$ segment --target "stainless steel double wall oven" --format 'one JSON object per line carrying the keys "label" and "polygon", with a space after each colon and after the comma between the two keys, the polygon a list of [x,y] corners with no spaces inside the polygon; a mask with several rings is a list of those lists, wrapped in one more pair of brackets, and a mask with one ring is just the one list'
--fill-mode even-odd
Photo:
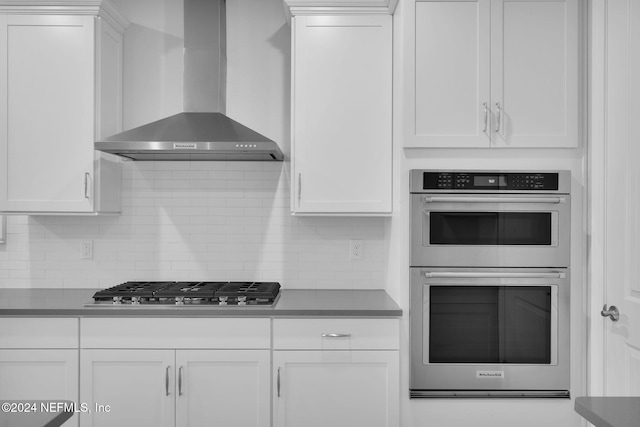
{"label": "stainless steel double wall oven", "polygon": [[535,396],[540,397],[569,397],[570,217],[570,173],[566,171],[522,172],[486,171],[446,171],[412,170],[410,178],[411,192],[411,303],[410,310],[411,342],[411,397],[491,397]]}

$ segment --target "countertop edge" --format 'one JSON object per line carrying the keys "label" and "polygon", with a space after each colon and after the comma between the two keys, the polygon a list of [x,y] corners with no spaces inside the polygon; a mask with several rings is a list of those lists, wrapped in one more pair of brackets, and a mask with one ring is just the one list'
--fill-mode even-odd
{"label": "countertop edge", "polygon": [[281,318],[304,317],[342,317],[349,318],[353,317],[372,318],[399,318],[403,316],[402,310],[309,310],[302,309],[298,310],[286,310],[275,312],[257,311],[249,312],[240,310],[236,311],[226,311],[222,313],[181,310],[169,311],[159,310],[151,312],[146,310],[126,309],[109,310],[75,309],[68,310],[54,309],[0,309],[0,317],[71,317],[75,318],[106,317],[193,317],[212,318],[237,317],[254,318],[258,317]]}
{"label": "countertop edge", "polygon": [[640,396],[582,396],[575,399],[574,408],[576,412],[596,427],[637,427],[640,416]]}
{"label": "countertop edge", "polygon": [[585,401],[585,398],[578,397],[575,400],[574,408],[577,413],[590,423],[597,427],[614,427],[609,423],[594,412],[589,408]]}
{"label": "countertop edge", "polygon": [[216,307],[196,306],[192,307],[180,306],[91,306],[92,296],[96,289],[38,289],[6,288],[0,290],[0,317],[161,317],[196,317],[207,318],[222,317],[285,318],[308,317],[381,318],[401,318],[404,312],[384,289],[358,290],[329,289],[323,290],[283,289],[279,298],[274,306],[260,307]]}

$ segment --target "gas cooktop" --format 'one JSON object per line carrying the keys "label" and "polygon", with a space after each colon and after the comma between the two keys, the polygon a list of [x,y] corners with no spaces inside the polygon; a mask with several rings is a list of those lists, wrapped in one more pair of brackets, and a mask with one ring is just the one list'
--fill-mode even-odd
{"label": "gas cooktop", "polygon": [[139,281],[137,282],[126,282],[119,285],[96,292],[93,297],[94,301],[85,305],[89,307],[112,306],[121,307],[125,306],[164,307],[168,306],[245,307],[257,306],[262,307],[274,305],[279,296],[280,283],[274,282],[205,282]]}

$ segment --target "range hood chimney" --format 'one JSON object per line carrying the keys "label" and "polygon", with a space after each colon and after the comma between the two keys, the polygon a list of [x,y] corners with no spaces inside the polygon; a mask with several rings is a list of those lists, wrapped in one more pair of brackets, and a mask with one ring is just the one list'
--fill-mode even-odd
{"label": "range hood chimney", "polygon": [[277,144],[270,139],[229,118],[224,114],[226,105],[226,13],[225,0],[184,0],[184,57],[183,112],[103,139],[95,142],[95,149],[134,160],[236,160],[283,161],[283,155]]}

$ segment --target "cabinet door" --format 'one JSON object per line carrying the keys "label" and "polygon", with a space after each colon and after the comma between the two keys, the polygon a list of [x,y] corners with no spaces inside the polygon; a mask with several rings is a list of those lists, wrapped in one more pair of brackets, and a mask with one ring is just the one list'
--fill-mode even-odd
{"label": "cabinet door", "polygon": [[177,410],[176,423],[177,427],[222,426],[229,427],[269,427],[270,421],[270,350],[178,350],[176,354],[177,384]]}
{"label": "cabinet door", "polygon": [[78,350],[46,349],[12,349],[10,350],[0,350],[0,399],[13,400],[71,400],[77,403],[78,397]]}
{"label": "cabinet door", "polygon": [[[81,414],[81,427],[109,427],[113,426],[128,427],[173,427],[175,423],[175,350],[81,350],[81,377],[80,386],[81,402],[88,404],[92,412]],[[109,410],[96,410],[96,405],[109,405]]]}
{"label": "cabinet door", "polygon": [[388,15],[364,16],[297,16],[293,18],[293,128],[292,209],[294,213],[361,214],[387,214],[391,212],[392,120],[392,17]]}
{"label": "cabinet door", "polygon": [[92,211],[92,203],[90,191],[92,187],[94,152],[94,18],[89,16],[65,16],[9,15],[0,20],[0,100],[0,130],[0,164],[3,172],[0,176],[0,210],[13,211]]}
{"label": "cabinet door", "polygon": [[[0,350],[0,401],[5,400],[49,400],[58,402],[64,400],[78,402],[78,351],[66,349],[32,349],[26,350],[13,349],[9,350]],[[66,422],[65,426],[78,425],[78,417],[74,415],[71,419]]]}
{"label": "cabinet door", "polygon": [[407,93],[407,130],[405,147],[489,147],[492,124],[489,87],[490,79],[490,0],[469,1],[465,0],[440,1],[416,0],[415,5],[415,21],[408,24],[415,25],[414,52],[409,51],[408,58],[413,59],[415,51],[415,63],[408,64],[411,74],[408,78]]}
{"label": "cabinet door", "polygon": [[354,426],[387,427],[399,425],[399,360],[397,351],[274,351],[274,427],[295,427],[299,426],[312,427],[350,427]]}
{"label": "cabinet door", "polygon": [[496,124],[501,123],[494,134],[494,145],[501,147],[574,147],[578,145],[581,75],[579,69],[579,49],[578,0],[492,0],[491,10],[492,34],[492,46],[491,91],[492,107],[497,116],[498,103],[500,108],[500,116],[496,118]]}

